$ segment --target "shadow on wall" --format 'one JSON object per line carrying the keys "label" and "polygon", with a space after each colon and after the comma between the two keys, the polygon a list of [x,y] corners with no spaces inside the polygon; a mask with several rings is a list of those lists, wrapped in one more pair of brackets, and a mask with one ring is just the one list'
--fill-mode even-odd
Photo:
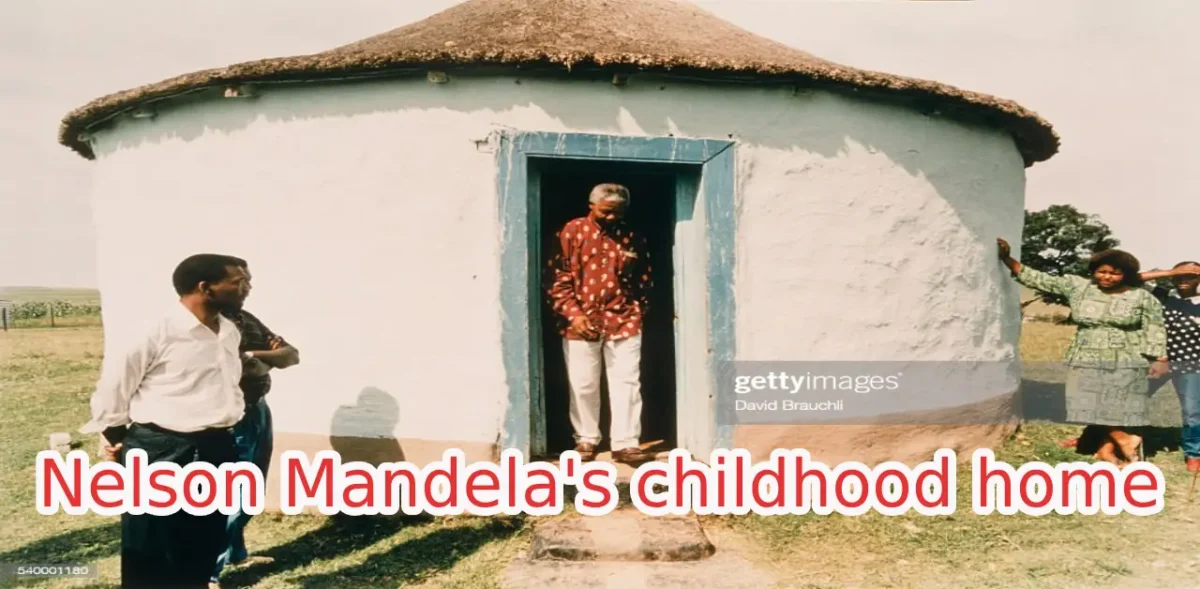
{"label": "shadow on wall", "polygon": [[354,405],[342,405],[334,412],[330,432],[330,447],[340,455],[343,463],[359,461],[377,466],[383,463],[405,461],[404,451],[394,434],[399,421],[399,406],[393,395],[374,387],[367,387],[361,391]]}

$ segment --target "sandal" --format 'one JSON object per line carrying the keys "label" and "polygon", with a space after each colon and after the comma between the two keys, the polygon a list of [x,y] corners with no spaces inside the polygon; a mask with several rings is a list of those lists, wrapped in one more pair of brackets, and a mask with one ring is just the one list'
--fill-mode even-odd
{"label": "sandal", "polygon": [[650,454],[643,452],[640,448],[634,447],[614,451],[612,454],[614,461],[625,464],[636,466],[646,462],[652,461],[654,457]]}
{"label": "sandal", "polygon": [[596,451],[596,445],[584,442],[581,442],[576,445],[574,449],[580,456],[582,462],[589,462],[595,459]]}

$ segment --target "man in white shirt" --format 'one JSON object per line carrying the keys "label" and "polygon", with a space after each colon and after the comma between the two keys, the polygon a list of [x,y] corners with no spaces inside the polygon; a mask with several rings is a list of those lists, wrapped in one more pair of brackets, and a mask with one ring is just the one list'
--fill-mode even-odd
{"label": "man in white shirt", "polygon": [[[101,377],[91,401],[93,419],[82,430],[102,433],[106,458],[125,460],[126,453],[133,448],[145,450],[149,462],[172,462],[183,466],[193,462],[222,463],[236,461],[232,428],[244,415],[244,403],[239,384],[242,374],[242,359],[239,353],[240,335],[234,323],[220,314],[222,310],[238,307],[247,295],[246,261],[229,256],[201,254],[184,259],[174,271],[173,283],[180,300],[171,311],[105,357]],[[207,516],[193,516],[181,510],[171,516],[122,515],[122,587],[207,587],[212,564],[223,549],[225,518],[219,511]]]}

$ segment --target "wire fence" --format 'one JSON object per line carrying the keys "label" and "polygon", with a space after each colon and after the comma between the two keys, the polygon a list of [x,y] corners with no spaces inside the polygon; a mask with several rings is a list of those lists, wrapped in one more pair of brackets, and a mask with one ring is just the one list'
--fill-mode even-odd
{"label": "wire fence", "polygon": [[58,300],[41,300],[17,302],[0,301],[0,326],[6,331],[12,328],[45,327],[62,327],[88,325],[99,325],[101,315],[101,308],[99,303]]}

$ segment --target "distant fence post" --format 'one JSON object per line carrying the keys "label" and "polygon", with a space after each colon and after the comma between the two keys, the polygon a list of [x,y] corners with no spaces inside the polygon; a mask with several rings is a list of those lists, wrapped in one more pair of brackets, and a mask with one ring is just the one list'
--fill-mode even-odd
{"label": "distant fence post", "polygon": [[2,322],[4,331],[7,332],[8,330],[8,307],[0,307],[0,322]]}
{"label": "distant fence post", "polygon": [[50,322],[50,327],[55,327],[55,321],[54,304],[52,300],[48,305]]}

